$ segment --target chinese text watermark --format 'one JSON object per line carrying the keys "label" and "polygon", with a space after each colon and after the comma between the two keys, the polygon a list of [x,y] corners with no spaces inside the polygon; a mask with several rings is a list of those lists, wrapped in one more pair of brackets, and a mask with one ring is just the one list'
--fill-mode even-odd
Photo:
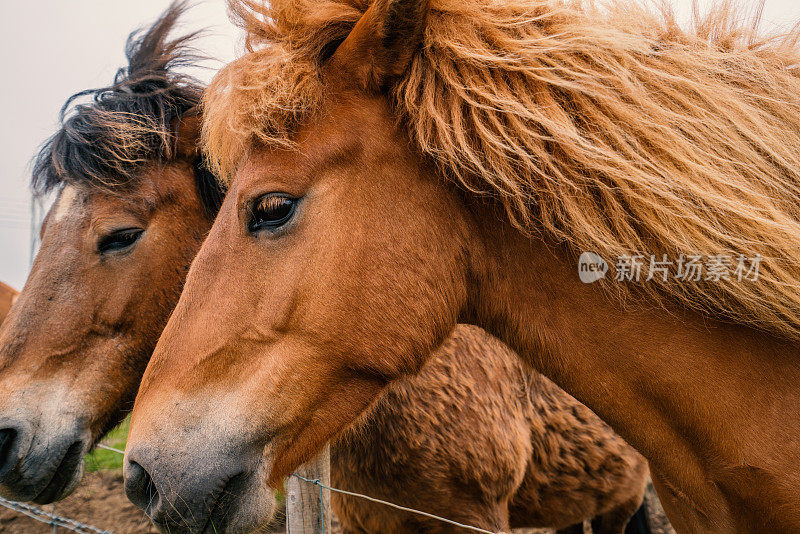
{"label": "chinese text watermark", "polygon": [[[653,280],[665,282],[670,280],[690,282],[697,282],[701,281],[716,282],[733,280],[754,282],[758,280],[762,257],[758,255],[752,257],[723,254],[707,255],[689,255],[681,254],[675,258],[671,258],[666,254],[659,255],[619,255],[614,262],[614,280],[621,282],[649,282]],[[583,251],[578,260],[578,273],[582,282],[591,283],[606,277],[609,267],[607,262],[597,254]]]}

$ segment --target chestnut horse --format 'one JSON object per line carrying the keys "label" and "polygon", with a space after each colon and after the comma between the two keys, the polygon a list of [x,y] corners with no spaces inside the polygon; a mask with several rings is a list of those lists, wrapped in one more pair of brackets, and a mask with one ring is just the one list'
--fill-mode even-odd
{"label": "chestnut horse", "polygon": [[[459,321],[482,326],[599,415],[647,458],[669,517],[682,532],[799,532],[800,528],[800,83],[796,31],[783,40],[760,40],[722,8],[690,31],[625,1],[602,7],[563,0],[272,0],[267,7],[254,0],[231,0],[232,11],[249,31],[248,53],[219,72],[206,95],[204,142],[215,168],[232,183],[214,226],[191,267],[184,291],[145,372],[133,413],[126,460],[128,487],[138,487],[146,472],[171,481],[190,471],[200,485],[178,488],[176,500],[213,503],[213,491],[233,475],[277,483],[356,419],[391,381],[418,370]],[[723,277],[582,283],[575,262],[581,252],[594,252],[613,264],[618,255],[741,255],[764,260],[757,281]],[[249,497],[231,504],[228,517],[241,522],[255,513]]]}
{"label": "chestnut horse", "polygon": [[0,324],[2,324],[19,294],[17,291],[4,283],[0,282]]}
{"label": "chestnut horse", "polygon": [[[63,188],[44,225],[42,248],[16,314],[0,341],[10,347],[0,353],[0,415],[5,445],[0,445],[0,491],[13,498],[45,502],[64,497],[81,477],[81,455],[126,411],[167,315],[177,302],[188,265],[218,210],[221,191],[201,166],[196,111],[202,88],[197,82],[178,76],[172,67],[189,62],[188,36],[171,41],[166,38],[186,6],[174,3],[146,34],[132,34],[128,47],[129,65],[108,88],[82,93],[95,96],[95,103],[77,108],[39,155],[34,183],[45,190],[59,186]],[[337,485],[406,504],[491,530],[523,525],[562,527],[591,518],[595,532],[619,533],[641,501],[647,469],[643,459],[586,408],[539,375],[527,373],[509,349],[476,328],[460,326],[418,377],[397,383],[332,452],[332,478]],[[441,532],[441,524],[368,502],[335,495],[332,505],[347,532]],[[138,154],[140,165],[120,156],[127,145],[151,148]],[[0,321],[5,300],[5,286],[0,283]],[[110,238],[102,228],[116,229]]]}

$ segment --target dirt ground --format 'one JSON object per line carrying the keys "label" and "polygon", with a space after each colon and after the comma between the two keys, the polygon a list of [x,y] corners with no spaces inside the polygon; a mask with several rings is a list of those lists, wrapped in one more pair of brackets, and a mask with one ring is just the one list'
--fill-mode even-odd
{"label": "dirt ground", "polygon": [[[69,497],[54,506],[50,505],[41,507],[48,512],[118,534],[153,534],[157,532],[151,525],[144,513],[128,501],[124,494],[122,475],[117,471],[98,471],[86,475],[80,487]],[[33,520],[15,511],[0,508],[0,532],[11,534],[50,534],[54,532],[53,527]],[[674,534],[656,501],[655,506],[650,503],[652,534]],[[513,534],[549,534],[550,530],[527,529],[517,531]],[[284,532],[282,521],[277,520],[271,531],[277,533]],[[337,534],[342,531],[335,522],[330,534]],[[56,533],[67,534],[67,529],[57,528]],[[652,503],[653,493],[647,502]]]}

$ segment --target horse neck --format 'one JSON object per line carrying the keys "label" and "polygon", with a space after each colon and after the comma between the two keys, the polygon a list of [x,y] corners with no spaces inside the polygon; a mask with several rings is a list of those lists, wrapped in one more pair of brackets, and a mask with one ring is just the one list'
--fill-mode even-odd
{"label": "horse neck", "polygon": [[[741,519],[732,520],[729,508],[743,498],[762,527],[765,518],[776,513],[776,502],[791,501],[793,528],[800,522],[798,495],[794,488],[775,489],[773,496],[745,494],[764,490],[763,477],[787,478],[785,466],[798,465],[798,441],[787,447],[787,436],[800,437],[800,356],[798,346],[740,326],[727,325],[684,310],[668,309],[631,297],[623,302],[595,284],[584,284],[579,280],[577,264],[563,248],[547,245],[542,239],[526,237],[508,225],[496,225],[496,213],[474,219],[494,222],[478,230],[479,251],[474,252],[474,316],[465,318],[484,327],[510,345],[528,362],[598,414],[649,460],[655,478],[674,501],[671,506],[697,518],[685,530],[741,528]],[[795,484],[799,483],[796,466],[792,470]]]}

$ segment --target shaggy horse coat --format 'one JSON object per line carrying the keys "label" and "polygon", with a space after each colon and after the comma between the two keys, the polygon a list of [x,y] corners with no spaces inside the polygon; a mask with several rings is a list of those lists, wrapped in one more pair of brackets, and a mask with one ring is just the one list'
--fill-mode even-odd
{"label": "shaggy horse coat", "polygon": [[[476,327],[460,325],[417,375],[396,381],[368,412],[331,447],[331,478],[333,485],[432,513],[467,524],[494,530],[528,527],[563,528],[594,516],[593,533],[620,533],[641,502],[648,471],[643,458],[585,407],[541,375],[524,369],[517,356],[497,340]],[[333,493],[330,500],[347,533],[448,532],[439,522],[351,497]]]}

